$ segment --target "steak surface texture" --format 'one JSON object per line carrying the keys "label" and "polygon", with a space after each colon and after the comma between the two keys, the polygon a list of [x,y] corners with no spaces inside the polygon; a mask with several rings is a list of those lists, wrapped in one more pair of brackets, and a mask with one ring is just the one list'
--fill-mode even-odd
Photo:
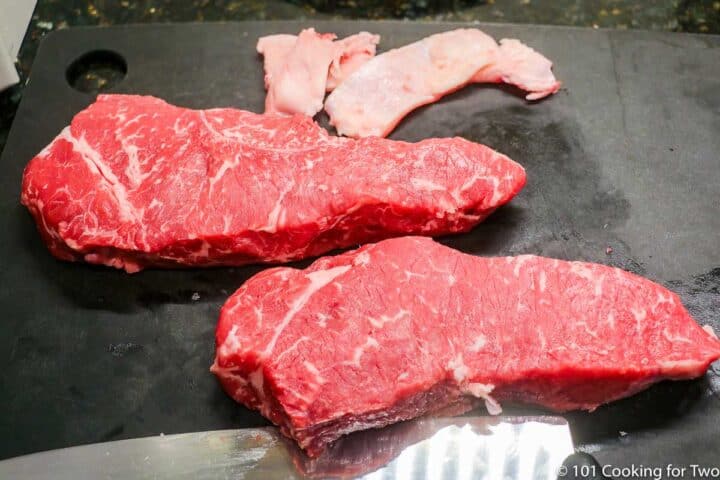
{"label": "steak surface texture", "polygon": [[414,144],[377,138],[358,140],[330,136],[308,117],[262,115],[235,109],[194,110],[173,106],[152,96],[100,95],[95,103],[75,116],[71,124],[26,166],[20,201],[29,208],[49,249],[58,258],[107,265],[134,272],[151,265],[159,267],[233,265],[262,262],[283,262],[321,254],[333,249],[410,233],[430,235],[467,231],[516,194],[526,182],[523,167],[488,147],[459,138],[429,139]]}
{"label": "steak surface texture", "polygon": [[530,256],[482,258],[464,254],[423,237],[402,237],[364,246],[352,252],[320,259],[304,270],[281,267],[268,269],[249,279],[223,306],[216,334],[216,357],[212,369],[229,395],[250,409],[257,409],[311,456],[317,456],[328,444],[346,433],[385,425],[427,414],[459,414],[483,400],[491,413],[500,413],[500,402],[509,401],[539,405],[557,411],[579,409],[592,410],[604,403],[629,396],[662,379],[685,379],[701,376],[720,355],[720,342],[709,327],[701,328],[691,317],[676,294],[642,277],[608,266]]}

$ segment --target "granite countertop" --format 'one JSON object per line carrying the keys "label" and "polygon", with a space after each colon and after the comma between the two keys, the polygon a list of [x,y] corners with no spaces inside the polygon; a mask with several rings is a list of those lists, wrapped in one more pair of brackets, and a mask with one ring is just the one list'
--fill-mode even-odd
{"label": "granite countertop", "polygon": [[630,28],[703,33],[720,33],[720,0],[449,0],[187,0],[183,1],[163,0],[93,0],[39,0],[20,51],[18,65],[22,79],[21,83],[0,93],[0,153],[3,148],[23,91],[23,87],[41,38],[50,31],[76,26],[163,22],[261,20],[267,19],[358,18],[398,18],[428,20],[533,23],[579,26],[594,28]]}

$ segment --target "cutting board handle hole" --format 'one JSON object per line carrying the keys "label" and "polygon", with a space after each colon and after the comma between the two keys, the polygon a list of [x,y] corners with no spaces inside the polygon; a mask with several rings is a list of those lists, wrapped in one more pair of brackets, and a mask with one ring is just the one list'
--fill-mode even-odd
{"label": "cutting board handle hole", "polygon": [[107,50],[95,50],[86,53],[74,60],[69,66],[66,71],[66,79],[69,85],[76,90],[86,93],[98,93],[108,90],[122,81],[127,73],[127,64],[124,58],[119,54],[115,52]]}

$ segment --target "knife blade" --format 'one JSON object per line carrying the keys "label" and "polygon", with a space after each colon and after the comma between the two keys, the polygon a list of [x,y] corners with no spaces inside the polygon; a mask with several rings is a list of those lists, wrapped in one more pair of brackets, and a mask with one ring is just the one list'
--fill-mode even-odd
{"label": "knife blade", "polygon": [[400,479],[483,479],[556,480],[563,462],[574,450],[567,421],[558,417],[456,417],[452,418],[426,418],[400,423],[381,429],[360,432],[343,437],[317,458],[309,458],[273,427],[202,432],[139,438],[80,446],[27,455],[0,462],[0,478],[59,479],[96,478],[127,479],[131,478],[166,479],[188,478],[197,479],[223,478],[264,479],[327,478]]}

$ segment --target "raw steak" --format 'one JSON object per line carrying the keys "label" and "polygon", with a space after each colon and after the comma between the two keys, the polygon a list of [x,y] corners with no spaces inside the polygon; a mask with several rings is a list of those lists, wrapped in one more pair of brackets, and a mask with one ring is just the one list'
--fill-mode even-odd
{"label": "raw steak", "polygon": [[52,253],[59,258],[107,265],[133,272],[147,266],[177,266],[238,265],[257,262],[282,262],[320,254],[339,247],[410,233],[431,235],[467,231],[522,189],[526,174],[520,165],[485,146],[460,139],[429,139],[415,144],[378,139],[354,140],[330,136],[308,117],[261,115],[234,109],[193,110],[172,106],[157,98],[120,95],[101,95],[95,103],[77,115],[69,126],[25,168],[21,202],[28,207]]}
{"label": "raw steak", "polygon": [[431,103],[469,83],[506,83],[514,85],[528,92],[527,100],[536,100],[556,92],[560,87],[551,70],[552,64],[548,59],[516,40],[503,39],[498,46],[493,38],[476,29],[459,29],[430,36],[419,41],[384,53],[372,58],[351,75],[329,95],[325,103],[325,109],[330,117],[330,122],[340,134],[352,137],[385,136],[390,133],[404,116],[420,106]]}
{"label": "raw steak", "polygon": [[335,33],[320,34],[311,28],[302,31],[298,36],[282,34],[261,37],[257,44],[257,50],[264,58],[266,101],[265,109],[266,113],[302,114],[312,116],[322,109],[325,92],[330,91],[375,54],[376,46],[381,37],[365,32],[350,36],[342,40],[335,41]]}
{"label": "raw steak", "polygon": [[321,258],[306,269],[271,268],[248,280],[223,306],[216,334],[216,359],[212,368],[231,397],[269,418],[313,457],[319,454],[327,444],[349,432],[381,426],[429,413],[461,413],[482,398],[491,413],[500,412],[500,401],[517,401],[544,406],[559,411],[578,409],[592,410],[601,404],[633,394],[660,380],[699,377],[720,354],[720,343],[709,328],[705,331],[692,319],[675,294],[644,278],[607,266],[531,256],[480,258],[464,254],[422,237],[404,237],[373,244],[339,256]]}

